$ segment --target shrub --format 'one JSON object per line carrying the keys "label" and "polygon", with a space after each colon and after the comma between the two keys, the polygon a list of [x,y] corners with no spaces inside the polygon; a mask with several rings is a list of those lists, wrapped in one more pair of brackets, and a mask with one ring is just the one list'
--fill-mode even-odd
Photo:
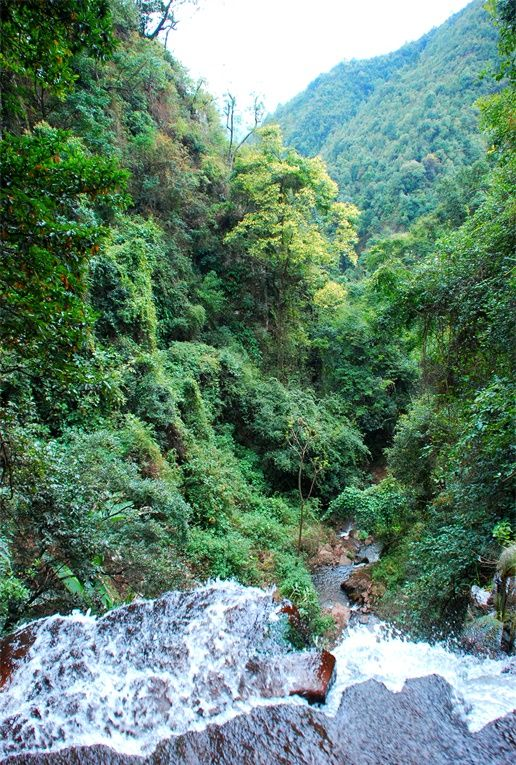
{"label": "shrub", "polygon": [[[133,592],[149,595],[171,586],[178,580],[176,567],[179,549],[185,540],[191,510],[179,492],[174,472],[162,458],[148,428],[133,416],[119,433],[106,429],[87,434],[75,428],[68,431],[61,438],[44,441],[28,427],[11,429],[14,491],[12,497],[4,489],[2,498],[6,521],[5,527],[11,540],[10,592],[15,579],[29,592],[27,616],[51,608],[90,607],[100,610]],[[27,611],[23,599],[19,599],[18,618]],[[22,593],[17,584],[15,592]],[[107,587],[111,594],[106,598]]]}
{"label": "shrub", "polygon": [[314,635],[322,634],[334,624],[332,619],[321,615],[318,597],[309,572],[299,557],[286,553],[275,555],[276,567],[276,575],[279,591],[282,597],[289,599],[299,610],[301,617]]}
{"label": "shrub", "polygon": [[220,535],[214,532],[192,527],[189,534],[189,539],[186,550],[188,557],[204,577],[234,578],[245,584],[257,584],[260,580],[255,557],[252,552],[250,540],[246,539],[243,535],[235,531],[230,531]]}
{"label": "shrub", "polygon": [[376,485],[364,490],[348,487],[334,500],[329,504],[328,515],[343,520],[354,518],[358,529],[385,539],[391,539],[400,535],[410,519],[411,505],[410,497],[394,479],[389,478]]}

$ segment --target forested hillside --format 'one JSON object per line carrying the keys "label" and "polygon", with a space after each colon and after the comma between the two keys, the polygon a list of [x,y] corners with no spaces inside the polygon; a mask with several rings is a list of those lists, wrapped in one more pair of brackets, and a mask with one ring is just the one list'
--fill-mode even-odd
{"label": "forested hillside", "polygon": [[[510,271],[513,252],[514,182],[513,59],[515,24],[513,3],[499,0],[495,18],[502,32],[499,74],[476,87],[476,64],[492,56],[498,32],[476,4],[419,43],[367,70],[363,79],[379,81],[366,101],[347,95],[357,120],[387,86],[417,93],[431,81],[437,95],[433,121],[448,142],[434,146],[436,184],[427,179],[415,187],[416,213],[400,218],[401,192],[371,177],[356,198],[352,179],[343,176],[340,191],[321,162],[284,145],[278,126],[263,126],[237,151],[230,147],[211,99],[165,48],[156,31],[160,16],[167,23],[168,4],[129,0],[4,1],[2,5],[2,206],[0,296],[0,625],[6,632],[24,620],[81,606],[99,612],[119,603],[220,576],[251,584],[277,584],[281,594],[296,603],[312,632],[327,629],[307,566],[337,520],[353,516],[363,537],[372,532],[386,543],[386,554],[375,570],[386,614],[421,629],[462,618],[469,585],[490,580],[498,555],[513,539],[511,443],[513,416]],[[373,144],[374,128],[359,141],[368,164],[378,169],[405,139],[410,146],[422,113],[391,97],[397,116],[392,141]],[[483,160],[473,112],[450,105],[471,103],[480,92],[494,92],[480,104],[490,152]],[[369,231],[415,225],[356,253],[360,215]],[[463,101],[457,100],[456,47],[471,46],[471,66],[463,69]],[[445,171],[455,150],[466,168],[447,184]],[[384,468],[387,448],[387,478],[374,485],[370,468]],[[423,144],[419,153],[407,149],[421,176]],[[380,199],[386,200],[385,217],[373,225]],[[357,146],[348,144],[345,162],[361,156]]]}
{"label": "forested hillside", "polygon": [[[336,202],[337,189],[319,161],[307,160],[283,147],[277,129],[263,130],[254,146],[232,157],[209,94],[190,81],[178,62],[148,32],[147,4],[123,0],[88,0],[78,12],[75,2],[61,0],[44,9],[37,1],[3,3],[3,72],[1,345],[2,497],[0,614],[7,630],[21,619],[81,605],[101,609],[139,594],[149,596],[211,576],[236,577],[245,583],[279,583],[284,594],[299,603],[309,620],[318,617],[318,605],[304,560],[295,549],[318,546],[320,508],[342,485],[359,480],[369,454],[357,425],[349,419],[361,394],[349,401],[332,391],[320,396],[312,383],[312,330],[334,306],[342,306],[346,289],[332,280],[341,259],[353,258],[355,209]],[[397,394],[380,404],[392,414]],[[303,535],[299,544],[300,500],[303,506]],[[400,387],[401,398],[412,373],[407,371]]]}
{"label": "forested hillside", "polygon": [[327,163],[329,172],[339,185],[341,197],[356,204],[363,212],[360,224],[362,238],[404,230],[419,217],[434,209],[440,188],[461,168],[470,166],[484,157],[485,141],[478,129],[477,97],[497,89],[494,80],[482,74],[497,67],[496,34],[482,0],[478,0],[420,39],[391,54],[371,59],[344,62],[317,79],[301,94],[277,110],[272,119],[282,126],[286,143],[308,156],[321,155]]}

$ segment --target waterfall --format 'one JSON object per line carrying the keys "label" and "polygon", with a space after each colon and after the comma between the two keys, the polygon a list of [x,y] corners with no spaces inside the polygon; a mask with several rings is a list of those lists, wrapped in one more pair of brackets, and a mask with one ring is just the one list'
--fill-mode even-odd
{"label": "waterfall", "polygon": [[329,714],[337,710],[343,692],[347,687],[369,679],[380,680],[389,690],[400,692],[407,679],[435,674],[444,677],[455,691],[457,709],[461,714],[471,731],[477,731],[489,722],[512,711],[516,706],[516,676],[503,673],[508,661],[463,654],[444,645],[410,641],[379,624],[371,628],[358,625],[347,630],[339,644],[333,651],[337,661],[337,678],[327,703]]}
{"label": "waterfall", "polygon": [[[143,755],[152,752],[160,740],[191,730],[202,730],[209,723],[221,723],[261,705],[284,704],[305,705],[302,699],[288,695],[314,670],[304,654],[293,652],[284,638],[285,620],[270,590],[244,587],[232,582],[214,582],[187,593],[171,592],[153,601],[141,601],[113,610],[101,618],[80,614],[51,617],[29,625],[32,644],[0,692],[0,756],[29,751],[55,751],[71,745],[107,744],[121,753]],[[337,660],[337,678],[323,711],[333,717],[345,688],[373,677],[392,690],[400,691],[406,679],[435,673],[443,675],[456,691],[456,705],[473,731],[516,707],[516,676],[502,673],[504,662],[459,655],[443,646],[409,642],[377,626],[372,630],[361,626],[349,629],[333,652]]]}

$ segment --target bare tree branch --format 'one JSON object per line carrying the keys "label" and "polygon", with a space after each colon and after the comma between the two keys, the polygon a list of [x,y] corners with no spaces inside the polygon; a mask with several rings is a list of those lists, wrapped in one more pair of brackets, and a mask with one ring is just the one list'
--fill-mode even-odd
{"label": "bare tree branch", "polygon": [[237,154],[240,149],[256,131],[262,122],[264,111],[264,107],[263,103],[258,96],[254,96],[253,109],[253,121],[252,125],[242,139],[238,143],[236,139],[236,125],[237,121],[236,116],[236,108],[237,98],[229,92],[226,95],[226,99],[223,113],[226,119],[226,128],[229,134],[229,144],[227,158],[230,169],[232,168]]}

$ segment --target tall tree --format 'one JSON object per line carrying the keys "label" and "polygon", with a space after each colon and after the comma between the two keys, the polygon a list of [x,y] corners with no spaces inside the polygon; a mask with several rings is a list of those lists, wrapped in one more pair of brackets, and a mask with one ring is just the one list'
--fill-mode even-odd
{"label": "tall tree", "polygon": [[315,293],[328,279],[328,271],[336,267],[342,255],[352,256],[355,237],[352,221],[357,212],[353,206],[336,203],[337,187],[327,174],[323,163],[317,159],[307,159],[283,146],[279,127],[270,126],[257,130],[258,143],[236,157],[232,187],[232,198],[238,222],[225,237],[226,243],[246,258],[255,276],[261,283],[265,328],[272,333],[275,361],[280,371],[284,369],[297,344],[293,335],[299,327],[299,319],[304,309],[310,305]]}
{"label": "tall tree", "polygon": [[21,136],[6,135],[0,145],[0,165],[2,178],[1,203],[0,338],[2,346],[0,369],[3,373],[28,361],[34,373],[40,374],[53,368],[59,368],[88,342],[87,328],[91,319],[86,300],[86,281],[88,261],[99,248],[102,231],[92,213],[95,204],[118,204],[118,190],[124,185],[126,176],[114,160],[89,154],[79,139],[41,124],[32,133]]}
{"label": "tall tree", "polygon": [[139,30],[141,35],[150,39],[156,39],[163,31],[167,36],[170,31],[176,28],[177,21],[175,15],[175,11],[178,6],[188,3],[196,4],[197,0],[135,0],[139,15]]}

